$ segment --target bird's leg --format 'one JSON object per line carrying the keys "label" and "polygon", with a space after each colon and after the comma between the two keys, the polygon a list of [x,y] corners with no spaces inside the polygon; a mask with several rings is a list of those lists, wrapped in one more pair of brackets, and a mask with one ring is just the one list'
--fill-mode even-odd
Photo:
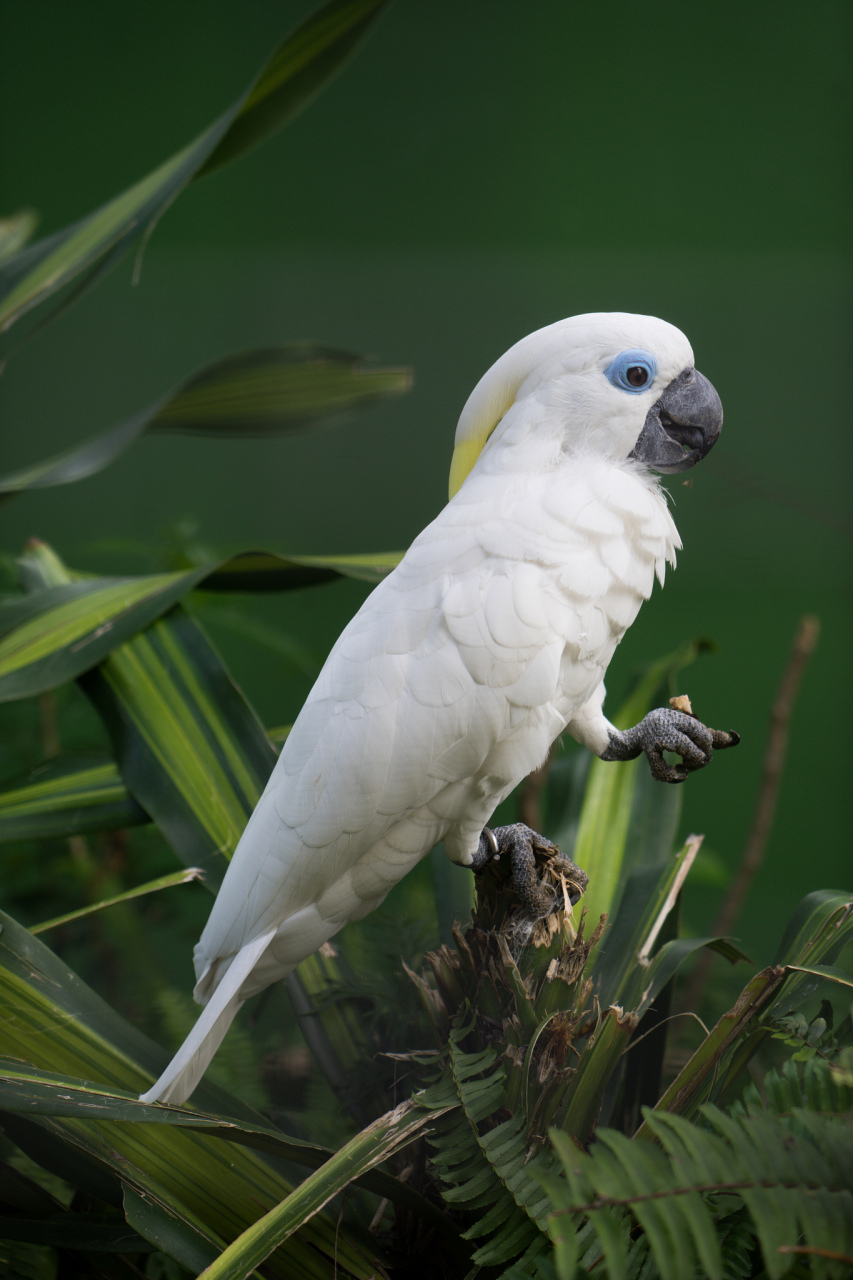
{"label": "bird's leg", "polygon": [[[608,761],[628,761],[646,753],[655,780],[671,783],[680,783],[692,772],[709,764],[713,751],[736,746],[741,739],[737,733],[710,729],[700,722],[692,713],[671,708],[659,708],[649,712],[639,724],[625,731],[610,729],[608,749],[601,753],[601,759]],[[663,751],[670,751],[682,756],[682,764],[678,767],[669,765],[664,758]]]}
{"label": "bird's leg", "polygon": [[475,872],[482,871],[489,862],[505,854],[509,856],[512,883],[516,892],[530,913],[537,918],[541,918],[563,905],[561,896],[541,880],[536,866],[536,856],[547,860],[555,870],[563,872],[570,900],[574,904],[585,890],[588,880],[586,874],[551,842],[524,824],[519,823],[493,829],[485,828],[480,838],[479,847],[471,865]]}

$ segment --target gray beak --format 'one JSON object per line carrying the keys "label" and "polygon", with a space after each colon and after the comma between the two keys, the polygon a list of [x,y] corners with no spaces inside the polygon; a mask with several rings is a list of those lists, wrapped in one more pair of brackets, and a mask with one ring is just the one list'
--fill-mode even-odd
{"label": "gray beak", "polygon": [[694,368],[687,368],[672,381],[649,411],[636,445],[629,456],[662,473],[673,473],[686,470],[702,460],[718,439],[723,421],[723,412],[720,399],[712,384]]}

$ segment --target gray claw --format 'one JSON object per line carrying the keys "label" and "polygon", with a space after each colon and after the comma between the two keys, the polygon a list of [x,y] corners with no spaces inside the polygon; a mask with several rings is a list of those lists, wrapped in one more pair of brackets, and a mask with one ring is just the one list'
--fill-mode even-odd
{"label": "gray claw", "polygon": [[523,824],[519,823],[492,830],[486,827],[481,837],[479,849],[472,864],[475,871],[481,870],[490,861],[506,853],[509,857],[513,887],[532,916],[541,919],[563,904],[553,889],[542,881],[537,866],[536,854],[548,860],[563,872],[567,884],[570,901],[574,904],[585,890],[588,880],[584,872],[551,842]]}
{"label": "gray claw", "polygon": [[[610,745],[600,758],[607,760],[634,760],[642,751],[647,756],[653,776],[657,780],[670,783],[682,783],[689,773],[704,767],[711,761],[714,749],[723,749],[737,745],[740,739],[737,734],[709,729],[691,714],[673,709],[659,708],[648,713],[638,725],[626,731],[616,731],[610,734]],[[664,758],[663,751],[671,751],[683,757],[679,767],[670,766]]]}

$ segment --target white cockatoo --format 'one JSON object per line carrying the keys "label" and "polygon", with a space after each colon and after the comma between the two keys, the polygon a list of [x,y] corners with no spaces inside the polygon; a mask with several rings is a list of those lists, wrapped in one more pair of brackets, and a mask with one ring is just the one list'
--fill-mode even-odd
{"label": "white cockatoo", "polygon": [[[712,748],[733,745],[737,736],[711,731],[690,715],[669,709],[652,712],[635,728],[621,733],[603,716],[604,676],[617,645],[681,544],[656,472],[679,472],[697,463],[718,439],[723,415],[717,391],[695,368],[692,348],[680,330],[653,316],[602,313],[576,316],[547,326],[519,341],[481,378],[461,412],[452,464],[449,503],[415,540],[397,568],[377,586],[337,641],[301,711],[231,862],[195,952],[196,1000],[205,1006],[192,1032],[143,1101],[181,1102],[191,1094],[243,1001],[290,971],[347,923],[375,909],[399,880],[440,841],[453,862],[479,869],[503,847],[520,866],[531,849],[527,828],[487,829],[490,814],[523,778],[543,763],[554,740],[566,731],[603,760],[626,760],[646,751],[656,778],[675,782],[710,761]],[[663,749],[681,755],[681,769],[666,764]]]}

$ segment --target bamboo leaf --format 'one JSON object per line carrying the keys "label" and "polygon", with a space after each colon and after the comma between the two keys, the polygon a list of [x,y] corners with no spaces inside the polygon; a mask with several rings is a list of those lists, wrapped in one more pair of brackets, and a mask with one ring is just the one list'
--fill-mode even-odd
{"label": "bamboo leaf", "polygon": [[327,348],[306,346],[285,346],[231,355],[201,369],[166,395],[131,418],[85,444],[0,479],[0,499],[21,491],[75,482],[103,470],[143,433],[185,432],[194,434],[252,436],[294,431],[325,422],[382,397],[407,391],[411,384],[410,370],[365,367],[355,355]]}
{"label": "bamboo leaf", "polygon": [[0,603],[0,702],[32,696],[72,680],[100,663],[110,653],[168,611],[187,593],[203,585],[206,590],[289,590],[348,576],[376,582],[396,564],[397,554],[335,557],[281,556],[270,553],[251,553],[186,571],[117,579],[97,578],[79,580],[44,543],[32,541],[22,562],[22,573],[30,595]]}
{"label": "bamboo leaf", "polygon": [[384,7],[387,0],[330,0],[291,33],[273,54],[247,91],[199,137],[129,189],[77,223],[18,252],[0,265],[0,330],[10,327],[20,316],[82,274],[85,285],[120,258],[136,242],[151,232],[155,222],[191,179],[234,159],[294,117],[337,73]]}

